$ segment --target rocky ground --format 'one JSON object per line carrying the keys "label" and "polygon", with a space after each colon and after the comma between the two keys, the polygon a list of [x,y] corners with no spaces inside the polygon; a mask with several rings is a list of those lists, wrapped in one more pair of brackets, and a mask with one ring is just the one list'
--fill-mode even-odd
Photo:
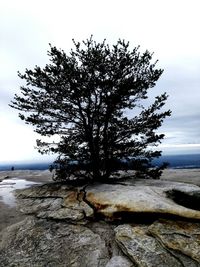
{"label": "rocky ground", "polygon": [[[182,182],[191,183],[200,186],[200,169],[168,169],[163,172],[161,179],[164,180]],[[22,170],[19,170],[15,171],[0,171],[0,181],[1,181],[6,178],[20,178],[35,182],[44,183],[52,182],[52,175],[53,174],[48,171],[34,171]],[[11,207],[2,202],[0,198],[0,231],[7,226],[20,221],[24,219],[26,217],[15,207]]]}
{"label": "rocky ground", "polygon": [[2,230],[7,226],[11,225],[24,219],[25,217],[20,211],[15,208],[17,207],[11,207],[7,205],[0,201],[0,231]]}
{"label": "rocky ground", "polygon": [[[30,181],[43,183],[52,182],[52,174],[48,171],[36,171],[20,170],[18,171],[1,171],[0,174],[0,181],[1,181],[6,178],[21,178]],[[167,180],[182,182],[192,183],[193,184],[200,185],[200,169],[189,169],[191,170],[185,169],[166,169],[162,175],[162,179]],[[24,219],[26,217],[15,207],[11,207],[2,202],[0,198],[0,231],[7,226]]]}
{"label": "rocky ground", "polygon": [[11,177],[22,176],[32,181],[36,180],[46,184],[21,190],[17,190],[18,204],[21,213],[14,208],[10,208],[10,216],[8,207],[4,207],[0,213],[5,215],[1,224],[2,228],[8,225],[12,225],[0,232],[0,266],[41,267],[45,266],[52,267],[131,267],[137,266],[142,267],[196,267],[200,266],[200,186],[200,170],[165,170],[161,180],[140,180],[130,179],[113,184],[106,185],[102,184],[74,187],[57,183],[52,185],[49,172],[17,172],[1,173],[0,177]]}
{"label": "rocky ground", "polygon": [[182,182],[194,184],[200,186],[200,169],[165,169],[163,173],[161,179],[164,180],[180,182]]}
{"label": "rocky ground", "polygon": [[52,181],[52,173],[51,173],[47,170],[42,171],[38,170],[16,170],[14,171],[0,171],[0,181],[1,181],[8,178],[20,178],[25,179],[29,181],[40,182],[46,183],[47,182]]}
{"label": "rocky ground", "polygon": [[[200,169],[168,169],[164,170],[161,178],[162,180],[166,180],[180,182],[192,183],[193,184],[200,185]],[[14,171],[0,171],[0,181],[4,179],[6,177],[13,178],[17,177],[20,178],[24,178],[27,180],[37,182],[47,182],[52,181],[52,173],[51,173],[47,170],[43,171],[31,170],[18,170]]]}
{"label": "rocky ground", "polygon": [[[0,181],[2,181],[9,178],[9,179],[16,178],[25,179],[29,181],[34,182],[45,183],[52,182],[52,174],[48,171],[35,171],[21,170],[19,171],[0,171]],[[3,229],[7,226],[20,221],[24,219],[25,217],[16,207],[12,207],[4,203],[0,197],[0,231]]]}

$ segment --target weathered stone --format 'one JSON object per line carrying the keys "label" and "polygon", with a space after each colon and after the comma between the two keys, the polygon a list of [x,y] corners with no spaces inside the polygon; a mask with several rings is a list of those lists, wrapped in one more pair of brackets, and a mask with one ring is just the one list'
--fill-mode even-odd
{"label": "weathered stone", "polygon": [[105,267],[132,267],[134,266],[132,262],[126,258],[122,256],[116,256],[112,257],[108,263],[107,263]]}
{"label": "weathered stone", "polygon": [[45,185],[39,186],[21,190],[16,190],[16,195],[18,198],[18,204],[20,211],[26,214],[35,214],[39,218],[48,218],[52,219],[61,220],[80,221],[93,216],[93,209],[85,203],[82,199],[83,196],[79,190],[74,188],[69,187],[66,185],[59,184],[55,184],[55,188],[52,187],[52,184],[47,184]]}
{"label": "weathered stone", "polygon": [[182,264],[166,250],[165,250],[157,240],[147,234],[147,227],[139,226],[132,227],[131,225],[120,225],[115,229],[116,235],[116,240],[123,251],[137,266],[142,267],[153,267],[157,266],[162,267],[182,267]]}
{"label": "weathered stone", "polygon": [[[200,223],[195,223],[180,221],[175,221],[177,222],[171,221],[162,220],[154,223],[148,228],[149,232],[167,248],[178,253],[187,257],[192,260],[193,260],[193,264],[187,265],[190,266],[200,266]],[[197,264],[198,262],[198,265],[193,265]]]}
{"label": "weathered stone", "polygon": [[[18,266],[25,267],[49,267],[53,266],[66,267],[91,267],[95,266],[104,267],[148,267],[180,267],[200,267],[200,223],[194,222],[188,222],[189,218],[200,220],[200,188],[197,186],[164,181],[127,179],[117,179],[113,178],[113,184],[97,184],[75,187],[61,183],[51,183],[22,190],[17,190],[21,211],[26,214],[31,214],[35,215],[0,232],[0,267],[13,267]],[[166,217],[170,219],[172,215],[180,220],[163,220],[155,221],[155,218]],[[145,224],[136,225],[136,218],[144,217]],[[99,218],[117,220],[109,224],[107,220],[99,220]],[[187,221],[180,221],[181,217],[187,218]],[[148,218],[152,220],[147,222]]]}
{"label": "weathered stone", "polygon": [[[78,220],[91,218],[99,215],[107,218],[111,220],[120,219],[125,219],[131,221],[140,218],[145,217],[152,221],[160,217],[181,217],[195,219],[200,219],[200,205],[198,199],[200,193],[200,189],[198,186],[180,183],[175,183],[163,181],[147,180],[138,180],[130,179],[124,182],[113,184],[98,184],[87,186],[84,190],[81,186],[76,188],[59,183],[42,185],[22,190],[17,190],[16,195],[21,201],[21,210],[25,213],[34,214],[39,217],[57,219],[65,219]],[[188,195],[191,203],[195,206],[197,210],[186,206],[178,202],[177,197],[175,200],[170,192],[179,192],[179,195]]]}
{"label": "weathered stone", "polygon": [[84,198],[84,193],[81,191],[77,192],[73,192],[73,190],[71,194],[70,191],[63,199],[63,201],[62,206],[67,208],[69,209],[78,210],[84,214],[87,218],[93,217],[94,213],[94,210],[85,202],[83,198]]}
{"label": "weathered stone", "polygon": [[[200,187],[179,183],[149,180],[136,180],[130,179],[126,181],[119,181],[115,184],[97,184],[76,188],[59,183],[53,183],[17,191],[21,210],[25,213],[36,215],[10,227],[0,233],[0,267],[8,266],[33,267],[53,266],[91,267],[95,266],[104,267],[131,267],[135,266],[144,267],[180,267],[200,267],[200,223],[163,220],[155,221],[154,214],[158,217],[175,216],[200,220],[200,211],[182,205],[184,201],[178,204],[177,197],[188,196],[191,202],[195,202],[197,209],[199,204]],[[145,224],[139,226],[131,223],[136,223],[136,219],[145,216]],[[115,220],[112,224],[98,219],[103,217],[110,220],[118,219],[117,224],[123,223],[117,227]],[[124,219],[130,224],[124,224]],[[176,192],[176,199],[172,193]],[[149,216],[151,220],[147,223]]]}
{"label": "weathered stone", "polygon": [[115,229],[116,235],[116,240],[123,251],[137,266],[147,267],[160,266],[169,266],[200,267],[200,223],[193,223],[182,221],[177,221],[161,220],[155,222],[149,226],[142,226],[120,225]]}
{"label": "weathered stone", "polygon": [[188,208],[185,207],[174,202],[173,199],[169,198],[167,192],[170,190],[175,189],[185,193],[198,192],[200,193],[200,189],[198,186],[179,183],[172,183],[161,181],[142,180],[142,181],[129,180],[129,181],[123,184],[101,184],[90,186],[86,188],[86,194],[85,201],[91,206],[92,206],[96,213],[111,219],[120,218],[124,219],[133,216],[139,215],[139,216],[147,214],[151,216],[164,217],[176,216],[194,219],[200,219],[200,211]]}
{"label": "weathered stone", "polygon": [[124,256],[124,254],[120,248],[119,247],[115,239],[115,234],[114,229],[116,226],[116,225],[108,223],[102,220],[98,221],[87,222],[87,227],[100,236],[105,242],[108,252],[110,258],[114,257],[115,256]]}
{"label": "weathered stone", "polygon": [[72,209],[66,208],[62,208],[54,211],[44,211],[37,213],[37,217],[39,218],[48,219],[46,218],[50,219],[61,220],[74,221],[78,223],[79,221],[84,220],[85,216],[83,212],[81,212],[81,210]]}
{"label": "weathered stone", "polygon": [[8,228],[2,233],[0,245],[0,255],[1,259],[0,264],[1,267],[10,266],[30,267],[34,266],[41,267],[45,266],[52,267],[58,266],[61,267],[105,267],[109,259],[108,253],[104,242],[99,235],[94,233],[86,227],[78,225],[71,225],[64,223],[57,223],[53,221],[40,220],[32,218],[29,218]]}
{"label": "weathered stone", "polygon": [[68,190],[76,191],[77,193],[77,189],[75,189],[71,186],[65,184],[59,183],[47,183],[49,184],[39,185],[41,186],[36,186],[24,189],[20,189],[15,191],[15,194],[18,199],[29,198],[61,198],[66,196],[66,192],[70,191]]}
{"label": "weathered stone", "polygon": [[62,203],[63,202],[61,198],[39,198],[26,198],[28,199],[23,199],[23,201],[19,201],[18,203],[18,207],[22,213],[27,214],[36,214],[41,211],[47,210],[49,211],[53,211],[57,210],[61,207]]}

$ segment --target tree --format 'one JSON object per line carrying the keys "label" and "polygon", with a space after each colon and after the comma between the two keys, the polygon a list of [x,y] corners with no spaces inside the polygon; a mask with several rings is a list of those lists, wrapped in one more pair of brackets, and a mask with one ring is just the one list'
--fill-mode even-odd
{"label": "tree", "polygon": [[121,40],[111,47],[104,41],[98,44],[92,37],[81,43],[73,41],[75,48],[68,55],[62,50],[50,45],[50,49],[48,53],[51,62],[43,68],[37,66],[32,70],[25,69],[25,74],[18,73],[19,77],[26,81],[26,85],[21,87],[21,94],[15,96],[10,106],[20,111],[19,117],[27,123],[35,126],[35,131],[42,136],[59,136],[59,142],[44,142],[37,139],[38,152],[45,153],[51,152],[59,154],[53,167],[57,169],[57,177],[61,179],[68,179],[73,172],[78,177],[87,177],[92,180],[101,181],[107,180],[113,171],[122,168],[130,167],[155,178],[160,175],[160,168],[149,168],[153,158],[161,156],[161,151],[153,150],[165,136],[156,132],[161,125],[165,117],[170,116],[171,111],[160,111],[167,99],[166,93],[156,97],[154,103],[147,107],[141,105],[147,97],[148,90],[154,87],[163,70],[155,68],[157,62],[151,63],[152,55],[149,51],[139,53],[139,46],[129,51],[129,42]]}

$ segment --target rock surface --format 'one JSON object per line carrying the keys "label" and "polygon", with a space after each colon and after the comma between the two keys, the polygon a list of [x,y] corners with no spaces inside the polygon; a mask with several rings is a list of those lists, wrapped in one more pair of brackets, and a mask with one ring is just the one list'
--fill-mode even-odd
{"label": "rock surface", "polygon": [[[137,181],[132,179],[114,184],[98,184],[82,187],[74,187],[58,183],[51,183],[22,190],[17,190],[16,194],[19,200],[19,209],[29,216],[23,221],[9,227],[0,233],[0,267],[8,266],[33,267],[52,267],[56,266],[61,267],[96,267],[180,267],[200,267],[200,220],[199,201],[200,190],[198,186],[161,181],[141,180]],[[190,199],[190,206],[186,207],[183,196]],[[194,201],[196,210],[191,209]],[[142,222],[138,223],[140,218],[144,218]],[[180,202],[179,195],[183,198]],[[158,219],[164,217],[169,219]]]}
{"label": "rock surface", "polygon": [[141,226],[121,225],[115,228],[117,242],[123,251],[137,266],[150,267],[158,266],[167,267],[182,266],[189,267],[195,267],[200,266],[200,223],[191,223],[179,221],[175,222],[163,220],[154,222],[151,226]]}
{"label": "rock surface", "polygon": [[[28,214],[34,214],[40,218],[63,219],[70,221],[83,221],[91,218],[102,217],[109,220],[122,219],[132,219],[135,217],[141,218],[147,216],[149,219],[157,217],[175,216],[184,218],[195,219],[200,219],[200,204],[198,196],[200,195],[200,187],[182,183],[175,183],[162,181],[148,180],[129,180],[128,182],[113,184],[98,184],[85,187],[74,188],[66,185],[56,184],[48,184],[17,191],[17,198],[22,199],[21,212]],[[188,207],[183,202],[187,195],[190,201],[194,203],[195,210],[191,208],[192,204]],[[178,200],[174,196],[173,192],[184,195],[181,204],[178,204]]]}
{"label": "rock surface", "polygon": [[178,256],[178,254],[182,254],[190,259],[193,259],[193,265],[191,263],[187,266],[196,266],[197,262],[200,263],[200,224],[198,223],[192,223],[188,222],[178,221],[175,223],[171,221],[161,221],[153,224],[148,228],[149,233],[161,243],[168,249],[177,253]]}
{"label": "rock surface", "polygon": [[42,220],[38,220],[34,218],[28,218],[21,222],[7,228],[7,233],[3,233],[0,245],[0,253],[1,259],[0,266],[12,266],[29,267],[38,266],[36,267],[50,266],[54,267],[59,266],[75,266],[85,267],[92,266],[97,267],[105,266],[109,259],[109,255],[104,242],[98,234],[96,234],[86,227],[78,225],[71,225],[63,223],[57,223],[50,221]]}
{"label": "rock surface", "polygon": [[112,257],[108,263],[107,262],[106,267],[132,267],[133,265],[134,264],[124,257],[120,256],[115,256],[113,257]]}
{"label": "rock surface", "polygon": [[[38,266],[36,267],[50,266],[69,267],[67,266],[80,267],[132,267],[136,266],[143,267],[200,267],[200,259],[199,255],[200,249],[200,223],[192,223],[180,221],[175,222],[165,220],[157,221],[150,225],[132,225],[128,224],[116,226],[114,225],[105,227],[104,223],[91,223],[88,225],[74,225],[63,222],[48,221],[31,217],[21,222],[7,228],[6,232],[1,232],[0,253],[1,260],[0,266],[14,266],[27,267]],[[116,241],[119,246],[117,248]]]}

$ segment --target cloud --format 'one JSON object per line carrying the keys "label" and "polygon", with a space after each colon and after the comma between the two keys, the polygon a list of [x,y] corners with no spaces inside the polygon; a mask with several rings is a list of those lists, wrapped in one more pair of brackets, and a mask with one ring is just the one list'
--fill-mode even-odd
{"label": "cloud", "polygon": [[[19,88],[22,82],[17,76],[17,70],[22,72],[27,68],[33,69],[35,65],[44,66],[48,61],[47,52],[49,42],[67,51],[72,47],[72,37],[78,41],[88,38],[92,33],[97,41],[102,41],[105,37],[110,44],[115,43],[118,38],[123,38],[129,41],[132,47],[141,45],[141,51],[148,50],[155,53],[154,58],[159,60],[158,66],[164,69],[164,73],[150,95],[149,103],[151,103],[154,97],[165,91],[169,94],[169,98],[164,109],[171,108],[172,116],[165,121],[161,129],[166,135],[165,146],[180,145],[200,143],[199,137],[200,127],[200,111],[199,107],[200,95],[200,78],[199,74],[200,66],[200,38],[198,34],[200,21],[199,12],[200,4],[199,0],[170,0],[166,1],[154,0],[127,1],[117,0],[104,0],[100,1],[86,0],[78,0],[70,1],[60,0],[56,2],[52,0],[46,1],[36,0],[32,2],[23,0],[13,1],[9,0],[5,1],[0,0],[0,32],[1,36],[0,51],[0,117],[1,127],[0,138],[1,156],[0,161],[4,158],[10,158],[12,149],[15,156],[22,159],[30,156],[37,157],[33,149],[36,137],[32,132],[32,127],[28,128],[18,119],[16,111],[9,108],[8,104],[16,92],[19,92]],[[8,154],[7,147],[11,143]],[[26,134],[27,141],[23,140]]]}

